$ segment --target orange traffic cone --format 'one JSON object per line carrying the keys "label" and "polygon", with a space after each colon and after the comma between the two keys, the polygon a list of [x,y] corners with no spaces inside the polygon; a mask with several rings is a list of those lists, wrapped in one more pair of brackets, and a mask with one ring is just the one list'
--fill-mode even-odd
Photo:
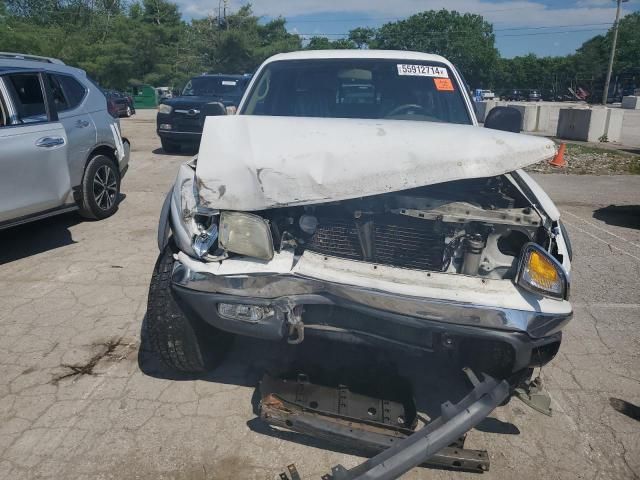
{"label": "orange traffic cone", "polygon": [[566,147],[567,146],[563,143],[562,143],[557,153],[553,159],[548,163],[553,167],[559,168],[566,167],[567,163],[564,159],[564,155]]}

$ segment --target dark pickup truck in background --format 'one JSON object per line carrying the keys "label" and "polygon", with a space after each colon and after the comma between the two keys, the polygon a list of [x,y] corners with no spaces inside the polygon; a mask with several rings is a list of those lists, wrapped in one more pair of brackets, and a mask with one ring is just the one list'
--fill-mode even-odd
{"label": "dark pickup truck in background", "polygon": [[234,113],[252,76],[246,75],[203,74],[188,81],[180,96],[163,100],[158,107],[157,122],[157,133],[161,140],[163,150],[168,153],[174,153],[180,151],[181,146],[195,147],[199,144],[206,116],[225,115],[228,111]]}

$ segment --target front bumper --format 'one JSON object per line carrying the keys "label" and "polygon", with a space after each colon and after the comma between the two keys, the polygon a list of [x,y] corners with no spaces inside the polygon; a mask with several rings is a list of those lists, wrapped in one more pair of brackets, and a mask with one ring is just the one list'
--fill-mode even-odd
{"label": "front bumper", "polygon": [[191,142],[196,143],[200,141],[202,136],[202,132],[188,132],[169,130],[162,130],[158,128],[157,131],[158,137],[162,138],[177,142]]}
{"label": "front bumper", "polygon": [[[438,298],[410,296],[361,285],[355,280],[343,283],[311,277],[298,270],[287,273],[278,273],[238,271],[233,274],[215,274],[197,270],[198,263],[181,253],[172,271],[172,288],[176,300],[203,320],[222,330],[242,335],[272,340],[282,340],[291,334],[292,319],[303,322],[304,334],[318,335],[344,341],[429,351],[451,350],[486,357],[489,362],[495,361],[497,356],[515,372],[527,367],[547,363],[557,352],[561,338],[560,329],[571,319],[571,311],[551,314],[501,307],[494,307]],[[254,322],[223,317],[218,314],[219,303],[267,306],[273,308],[273,314],[262,320]]]}

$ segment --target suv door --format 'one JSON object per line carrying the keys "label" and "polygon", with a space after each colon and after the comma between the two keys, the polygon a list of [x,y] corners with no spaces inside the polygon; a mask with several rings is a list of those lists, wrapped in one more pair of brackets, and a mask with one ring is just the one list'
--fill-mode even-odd
{"label": "suv door", "polygon": [[52,94],[52,98],[60,121],[64,127],[68,138],[68,148],[69,168],[72,173],[72,177],[82,177],[78,173],[84,171],[84,167],[90,153],[95,147],[97,142],[95,125],[90,115],[84,107],[84,100],[87,94],[86,88],[71,75],[50,72],[46,75]]}
{"label": "suv door", "polygon": [[0,100],[6,119],[0,126],[0,224],[61,206],[70,192],[71,188],[67,163],[67,138],[64,127],[58,120],[57,115],[48,95],[43,72],[34,71],[0,74]]}

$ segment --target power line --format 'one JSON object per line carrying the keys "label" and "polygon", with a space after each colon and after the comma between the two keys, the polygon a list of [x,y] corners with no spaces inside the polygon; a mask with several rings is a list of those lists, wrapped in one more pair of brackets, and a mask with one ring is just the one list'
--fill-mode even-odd
{"label": "power line", "polygon": [[[514,27],[498,29],[493,29],[493,32],[509,31],[528,30],[554,29],[565,28],[584,27],[603,26],[611,27],[614,23],[608,22],[604,23],[582,24],[563,25],[547,26],[525,27]],[[432,31],[426,33],[442,33],[444,32]],[[343,35],[339,33],[331,34],[325,34],[328,35]],[[461,32],[459,31],[453,31],[449,33]]]}
{"label": "power line", "polygon": [[[394,16],[392,17],[367,17],[355,18],[340,20],[333,20],[336,22],[343,22],[374,21],[397,20],[408,18],[408,16]],[[463,14],[467,13],[481,15],[485,13],[490,13],[510,11],[520,10],[532,8],[529,6],[524,6],[522,7],[518,7],[499,9],[493,9],[485,10],[478,12],[459,12]],[[305,19],[301,20],[296,20],[295,23],[323,23],[325,20],[317,19]],[[421,12],[416,12],[417,15]],[[275,17],[268,16],[272,18],[277,18]],[[289,21],[289,18],[284,17]]]}
{"label": "power line", "polygon": [[[580,32],[592,32],[605,30],[608,28],[599,28],[595,29],[591,28],[589,29],[577,29],[552,32],[535,32],[511,34],[498,34],[495,36],[504,37],[537,36],[538,35],[553,35]],[[474,34],[477,32],[465,31],[426,31],[424,34],[436,36],[437,35],[443,36],[448,35],[467,35]],[[349,36],[350,32],[344,33],[319,33],[321,32],[312,33],[290,32],[302,36],[308,36],[325,37],[330,36],[345,37]],[[556,29],[560,27],[552,27]]]}

